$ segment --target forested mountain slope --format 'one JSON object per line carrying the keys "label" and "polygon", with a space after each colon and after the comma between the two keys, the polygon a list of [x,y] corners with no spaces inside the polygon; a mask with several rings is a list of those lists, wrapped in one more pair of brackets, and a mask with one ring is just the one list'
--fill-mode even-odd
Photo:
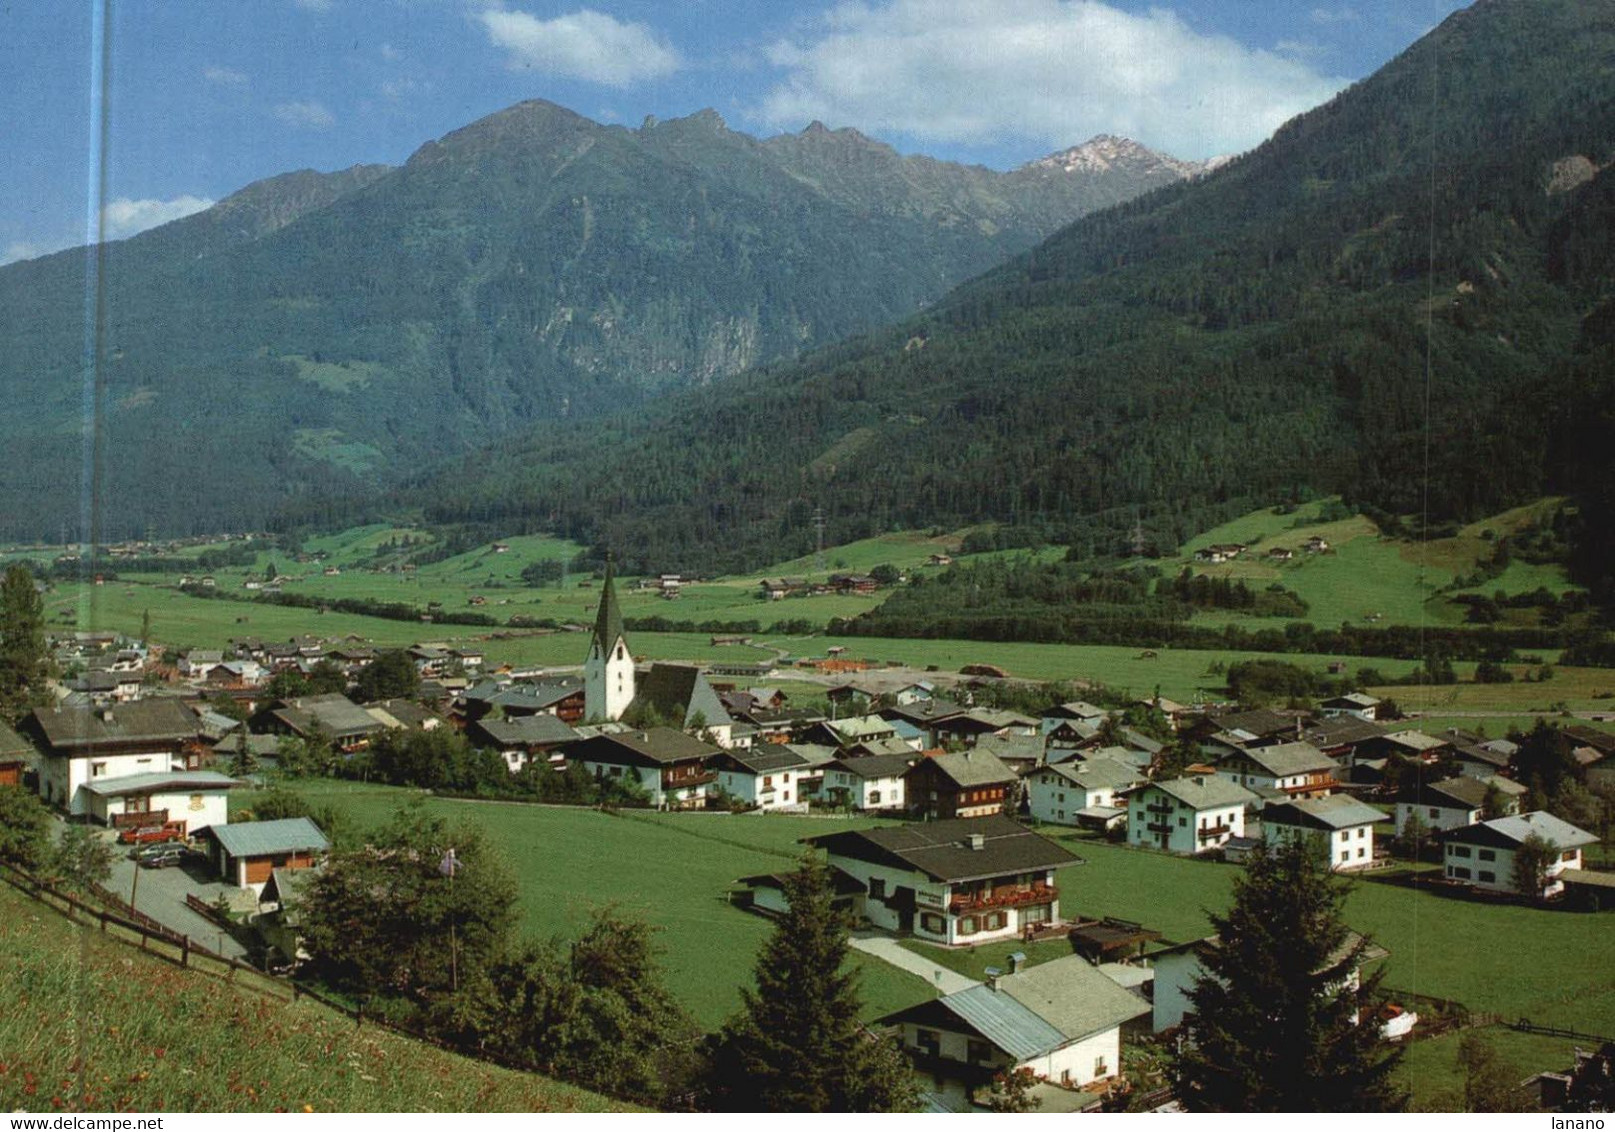
{"label": "forested mountain slope", "polygon": [[811,548],[813,509],[824,508],[836,543],[885,528],[992,521],[1037,526],[1056,542],[1120,544],[1141,517],[1147,539],[1166,546],[1251,503],[1330,491],[1388,512],[1473,517],[1555,488],[1583,491],[1592,475],[1565,426],[1590,420],[1607,374],[1608,313],[1615,144],[1615,4],[1486,0],[1454,16],[1375,75],[1280,129],[1266,145],[1214,172],[1084,219],[899,326],[588,429],[544,429],[431,479],[419,495],[439,518],[554,523],[566,534],[615,547],[630,568],[744,569]]}

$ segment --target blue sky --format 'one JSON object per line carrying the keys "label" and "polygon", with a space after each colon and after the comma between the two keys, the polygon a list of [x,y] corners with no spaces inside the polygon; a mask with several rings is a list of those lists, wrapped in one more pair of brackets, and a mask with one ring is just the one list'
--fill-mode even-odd
{"label": "blue sky", "polygon": [[[255,180],[294,169],[402,162],[420,144],[524,98],[546,98],[598,120],[638,125],[647,114],[667,119],[712,106],[736,129],[762,136],[800,130],[812,120],[860,129],[905,151],[1007,168],[1104,133],[1125,135],[1182,158],[1248,150],[1283,121],[1376,69],[1464,3],[1453,0],[1322,0],[1295,4],[1254,0],[627,0],[122,0],[29,0],[0,4],[0,120],[7,124],[0,173],[0,264],[104,237],[118,239],[202,208]],[[106,183],[91,175],[104,135]]]}

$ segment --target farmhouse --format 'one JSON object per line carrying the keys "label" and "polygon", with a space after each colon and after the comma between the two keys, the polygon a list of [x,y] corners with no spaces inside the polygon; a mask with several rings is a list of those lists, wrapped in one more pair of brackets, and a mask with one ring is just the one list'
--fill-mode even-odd
{"label": "farmhouse", "polygon": [[579,733],[555,716],[547,714],[535,714],[502,719],[487,717],[470,724],[465,729],[466,736],[474,745],[498,750],[513,773],[520,771],[527,763],[536,757],[548,760],[552,752],[556,752],[579,739]]}
{"label": "farmhouse", "polygon": [[91,807],[85,786],[92,781],[185,769],[187,747],[201,747],[201,729],[198,717],[182,704],[173,699],[155,699],[99,708],[38,708],[26,719],[25,728],[40,738],[45,752],[38,762],[40,792],[46,800],[64,807],[72,817],[87,814]]}
{"label": "farmhouse", "polygon": [[898,1029],[901,1041],[922,1074],[932,1075],[943,1098],[970,1101],[1001,1072],[1025,1069],[1047,1083],[1075,1090],[1120,1072],[1122,1027],[1151,1012],[1147,1001],[1120,987],[1081,956],[1072,955],[1003,975],[989,975],[988,981],[886,1016],[880,1022]]}
{"label": "farmhouse", "polygon": [[567,746],[564,750],[568,763],[577,761],[598,779],[627,777],[637,780],[655,807],[675,809],[698,808],[705,804],[709,786],[716,776],[707,766],[708,760],[722,749],[672,728],[660,727],[647,730],[598,735]]}
{"label": "farmhouse", "polygon": [[282,700],[259,712],[250,722],[255,731],[283,735],[290,735],[306,741],[320,737],[327,739],[341,752],[352,753],[364,749],[376,734],[386,729],[385,724],[341,694],[331,693]]}
{"label": "farmhouse", "polygon": [[920,816],[929,819],[943,819],[981,817],[1002,812],[1009,786],[1017,779],[1016,773],[989,752],[972,750],[958,753],[946,753],[922,759],[906,772],[905,790],[909,807]]}
{"label": "farmhouse", "polygon": [[1188,856],[1219,848],[1231,838],[1244,836],[1245,807],[1259,802],[1257,795],[1226,777],[1201,775],[1146,784],[1128,795],[1130,843]]}
{"label": "farmhouse", "polygon": [[828,853],[829,864],[864,883],[865,896],[855,899],[855,912],[876,927],[948,944],[969,943],[1018,936],[1026,927],[1058,921],[1058,891],[1053,883],[1055,870],[1080,862],[1080,858],[1002,815],[984,818],[947,820],[913,825],[839,832],[806,840]]}
{"label": "farmhouse", "polygon": [[1377,698],[1365,693],[1350,693],[1322,701],[1320,705],[1320,712],[1326,718],[1336,718],[1342,716],[1349,716],[1366,721],[1374,721],[1381,701]]}
{"label": "farmhouse", "polygon": [[213,844],[213,862],[226,882],[261,895],[273,871],[279,869],[296,870],[313,867],[329,849],[329,842],[317,825],[305,816],[271,821],[215,825],[206,830],[206,836]]}
{"label": "farmhouse", "polygon": [[1344,794],[1269,804],[1262,813],[1262,827],[1265,841],[1275,845],[1282,841],[1315,839],[1326,854],[1332,871],[1341,872],[1371,867],[1374,862],[1374,824],[1384,819],[1382,811]]}
{"label": "farmhouse", "polygon": [[1564,889],[1563,872],[1582,868],[1582,847],[1596,843],[1598,838],[1542,810],[1524,814],[1498,818],[1441,834],[1445,877],[1486,890],[1504,892],[1518,891],[1514,874],[1518,853],[1532,837],[1543,842],[1551,852],[1543,868],[1540,888],[1525,895],[1545,898],[1558,895]]}

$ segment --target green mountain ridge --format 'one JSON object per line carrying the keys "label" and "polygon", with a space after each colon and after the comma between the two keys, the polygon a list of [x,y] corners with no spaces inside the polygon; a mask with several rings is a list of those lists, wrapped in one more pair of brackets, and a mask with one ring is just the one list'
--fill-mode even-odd
{"label": "green mountain ridge", "polygon": [[1267,144],[1209,173],[1082,219],[905,322],[792,362],[777,363],[586,430],[545,428],[423,481],[416,496],[436,519],[521,523],[543,517],[563,535],[617,549],[626,569],[740,570],[812,549],[814,509],[823,508],[837,543],[894,529],[990,522],[1035,527],[1047,540],[1107,551],[1130,541],[1138,523],[1147,541],[1163,548],[1255,504],[1334,493],[1383,512],[1452,520],[1490,513],[1553,490],[1585,494],[1611,479],[1605,442],[1588,426],[1610,402],[1611,209],[1615,188],[1615,5],[1484,0],[1454,16],[1375,75],[1282,127]]}
{"label": "green mountain ridge", "polygon": [[10,348],[0,359],[0,438],[16,470],[0,484],[0,529],[11,535],[178,533],[263,526],[288,501],[365,496],[416,469],[545,421],[578,422],[903,318],[1082,213],[1184,176],[1184,167],[1141,149],[1110,169],[1076,173],[1029,167],[1010,174],[904,156],[853,131],[808,130],[761,141],[731,130],[711,111],[635,129],[601,125],[547,102],[525,102],[423,145],[402,167],[361,166],[338,174],[292,173],[250,186],[205,212],[88,253],[83,249],[0,268],[0,328]]}

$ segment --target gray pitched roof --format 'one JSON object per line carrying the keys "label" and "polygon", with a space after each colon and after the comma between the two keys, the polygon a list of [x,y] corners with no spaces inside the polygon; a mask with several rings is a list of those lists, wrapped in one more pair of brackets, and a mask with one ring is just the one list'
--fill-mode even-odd
{"label": "gray pitched roof", "polygon": [[555,716],[544,713],[510,719],[482,719],[472,726],[478,728],[498,745],[518,746],[560,744],[577,740],[580,736],[575,730]]}
{"label": "gray pitched roof", "polygon": [[1245,758],[1276,777],[1282,777],[1338,769],[1335,761],[1311,744],[1303,741],[1278,744],[1271,746],[1244,750],[1230,757],[1230,761]]}
{"label": "gray pitched roof", "polygon": [[[926,761],[959,787],[965,788],[1012,782],[1018,776],[1004,762],[989,752],[972,750],[934,756]],[[913,769],[918,769],[926,763],[920,763]]]}
{"label": "gray pitched roof", "polygon": [[1552,842],[1561,849],[1569,849],[1596,843],[1599,838],[1545,811],[1535,811],[1521,815],[1506,816],[1448,832],[1442,835],[1442,840],[1465,842],[1520,844],[1533,835]]}
{"label": "gray pitched roof", "polygon": [[836,759],[826,765],[827,769],[845,771],[865,780],[889,777],[900,777],[908,771],[911,761],[919,757],[917,753],[911,751],[906,755],[873,755]]}
{"label": "gray pitched roof", "polygon": [[96,779],[84,784],[84,788],[91,793],[105,797],[121,797],[170,791],[227,789],[239,785],[238,781],[213,771],[171,771],[167,772],[151,772],[110,778]]}
{"label": "gray pitched roof", "polygon": [[1151,1011],[1150,1005],[1138,996],[1119,986],[1081,956],[1072,955],[1031,967],[999,979],[999,993],[1011,996],[1062,1034],[1067,1042],[1109,1030]]}
{"label": "gray pitched roof", "polygon": [[1203,775],[1155,782],[1151,785],[1195,810],[1200,810],[1229,805],[1245,805],[1258,800],[1256,794],[1220,775]]}
{"label": "gray pitched roof", "polygon": [[[955,882],[1062,867],[1082,862],[1074,854],[1003,815],[989,817],[951,820],[836,833],[805,839],[833,854],[920,871],[938,881]],[[971,835],[981,836],[981,848],[972,848]]]}
{"label": "gray pitched roof", "polygon": [[1386,816],[1383,812],[1349,795],[1333,795],[1323,798],[1299,800],[1270,805],[1263,812],[1263,822],[1316,829],[1338,830],[1385,820]]}
{"label": "gray pitched roof", "polygon": [[208,827],[212,834],[231,857],[254,857],[304,851],[326,851],[330,843],[314,822],[305,816],[264,822],[235,823]]}
{"label": "gray pitched roof", "polygon": [[982,985],[976,985],[941,998],[941,1004],[964,1021],[984,1038],[1020,1062],[1056,1049],[1067,1041],[1066,1035],[1013,996]]}
{"label": "gray pitched roof", "polygon": [[629,712],[647,708],[682,728],[694,727],[699,720],[713,727],[732,724],[732,719],[701,670],[695,666],[656,662],[641,683]]}
{"label": "gray pitched roof", "polygon": [[55,753],[65,753],[86,747],[137,742],[176,742],[199,737],[201,733],[200,721],[192,711],[174,699],[151,699],[97,709],[84,708],[70,709],[39,708],[31,716]]}

